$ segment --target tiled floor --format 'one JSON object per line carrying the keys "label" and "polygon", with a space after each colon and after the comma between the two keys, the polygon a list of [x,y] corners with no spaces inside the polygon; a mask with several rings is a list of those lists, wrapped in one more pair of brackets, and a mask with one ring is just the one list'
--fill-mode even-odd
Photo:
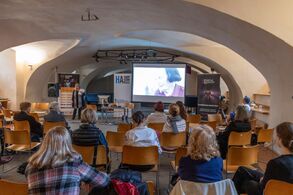
{"label": "tiled floor", "polygon": [[[4,172],[0,168],[0,177],[9,180],[20,182],[26,182],[25,176],[17,173],[17,167],[27,160],[30,154],[19,153],[19,154],[14,155],[14,159],[10,162],[4,166]],[[169,176],[170,160],[173,159],[166,156],[167,155],[162,155],[160,158],[160,190],[161,194],[167,194],[166,191],[168,187],[169,180]],[[264,170],[268,161],[277,155],[270,150],[265,148],[262,148],[259,154],[259,162],[258,166],[259,166],[261,170]],[[116,131],[116,125],[107,125],[98,123],[97,126],[105,133],[110,130]],[[112,154],[112,170],[115,170],[119,166],[121,158],[115,154]],[[144,173],[143,176],[144,180],[151,180],[155,181],[155,173]],[[79,125],[79,121],[69,121],[70,126],[71,124],[71,129],[77,129]],[[228,176],[232,178],[232,175]]]}

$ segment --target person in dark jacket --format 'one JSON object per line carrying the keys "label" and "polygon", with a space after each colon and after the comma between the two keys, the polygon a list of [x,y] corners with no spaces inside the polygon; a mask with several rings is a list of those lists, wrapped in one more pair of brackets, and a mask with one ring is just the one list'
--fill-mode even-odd
{"label": "person in dark jacket", "polygon": [[76,116],[76,112],[78,111],[78,119],[82,118],[81,117],[81,111],[82,109],[85,105],[85,93],[80,88],[79,84],[78,83],[75,85],[75,89],[72,93],[72,106],[74,109],[73,113],[72,120],[74,120]]}
{"label": "person in dark jacket", "polygon": [[236,109],[236,112],[235,119],[230,122],[223,133],[218,134],[217,139],[218,142],[221,155],[222,158],[225,159],[227,154],[228,148],[228,142],[229,136],[232,131],[241,132],[246,132],[251,130],[251,126],[249,120],[249,115],[244,106],[242,105],[238,105]]}
{"label": "person in dark jacket", "polygon": [[39,138],[43,136],[43,129],[41,124],[37,121],[35,119],[33,116],[29,115],[31,108],[31,103],[29,102],[24,102],[20,103],[20,108],[21,112],[15,114],[14,116],[14,120],[18,121],[22,121],[26,120],[29,122],[30,128],[31,137],[33,141],[39,140]]}
{"label": "person in dark jacket", "polygon": [[[97,118],[96,117],[96,112],[91,109],[87,108],[82,111],[81,118],[81,124],[79,128],[79,129],[73,131],[72,136],[72,143],[79,146],[94,146],[103,145],[106,147],[107,155],[109,151],[108,147],[108,144],[105,137],[103,133],[100,129],[96,127]],[[96,161],[95,161],[97,156],[95,156],[93,160],[93,164],[94,166]],[[97,147],[95,147],[95,155],[97,151]]]}
{"label": "person in dark jacket", "polygon": [[187,151],[187,156],[182,157],[179,162],[178,172],[178,176],[183,180],[190,181],[194,182],[207,183],[217,182],[222,180],[223,161],[220,155],[220,153],[218,149],[218,145],[216,140],[216,136],[212,128],[206,125],[199,125],[192,128],[192,132],[189,138],[188,146]]}
{"label": "person in dark jacket", "polygon": [[276,127],[276,130],[274,136],[274,140],[273,142],[281,153],[282,154],[278,157],[269,161],[264,174],[260,172],[243,167],[239,167],[235,174],[233,178],[234,183],[238,193],[243,194],[245,193],[249,195],[262,195],[268,181],[273,179],[282,181],[287,182],[293,184],[293,123],[289,122],[284,122]]}
{"label": "person in dark jacket", "polygon": [[62,122],[64,121],[66,125],[67,130],[68,129],[71,127],[69,127],[67,122],[63,114],[60,112],[58,102],[54,101],[55,102],[51,102],[49,108],[49,112],[48,114],[44,116],[44,121],[49,122]]}

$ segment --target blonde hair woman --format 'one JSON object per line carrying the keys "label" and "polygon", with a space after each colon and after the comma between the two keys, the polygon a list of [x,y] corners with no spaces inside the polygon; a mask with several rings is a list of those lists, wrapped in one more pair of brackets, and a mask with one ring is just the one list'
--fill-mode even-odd
{"label": "blonde hair woman", "polygon": [[223,161],[220,156],[220,154],[218,150],[218,146],[216,141],[216,137],[214,131],[209,126],[205,125],[200,125],[192,128],[191,134],[189,140],[187,152],[187,156],[181,158],[179,162],[178,174],[180,179],[195,182],[207,183],[216,182],[222,180],[222,171]]}
{"label": "blonde hair woman", "polygon": [[167,120],[163,128],[163,132],[174,132],[172,133],[184,132],[186,128],[186,122],[180,115],[180,107],[175,103],[173,103],[169,105],[169,115],[167,118]]}
{"label": "blonde hair woman", "polygon": [[109,177],[104,173],[95,171],[93,168],[83,162],[81,156],[73,150],[70,135],[64,127],[55,127],[47,133],[39,150],[35,154],[30,157],[26,171],[26,175],[28,183],[29,194],[66,194],[79,195],[81,182],[89,183],[94,187],[105,187],[109,181]]}

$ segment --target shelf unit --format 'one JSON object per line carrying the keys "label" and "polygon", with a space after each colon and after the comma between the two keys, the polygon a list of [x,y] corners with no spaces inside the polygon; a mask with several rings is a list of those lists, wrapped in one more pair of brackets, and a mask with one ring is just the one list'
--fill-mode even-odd
{"label": "shelf unit", "polygon": [[66,87],[62,87],[59,91],[59,95],[58,100],[60,111],[63,112],[64,115],[71,115],[73,114],[72,101],[72,93],[74,89],[75,88]]}
{"label": "shelf unit", "polygon": [[253,109],[252,107],[252,113],[253,117],[254,117],[258,120],[264,123],[268,123],[269,122],[270,106],[270,94],[256,93],[254,94],[253,95],[253,101],[254,101],[256,105]]}

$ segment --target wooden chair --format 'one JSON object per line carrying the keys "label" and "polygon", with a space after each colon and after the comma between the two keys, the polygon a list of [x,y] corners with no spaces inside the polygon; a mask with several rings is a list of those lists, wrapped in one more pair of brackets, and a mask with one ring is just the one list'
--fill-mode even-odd
{"label": "wooden chair", "polygon": [[0,120],[0,128],[3,128],[3,122],[4,121]]}
{"label": "wooden chair", "polygon": [[265,187],[264,191],[264,195],[292,195],[293,193],[293,184],[282,181],[276,180],[269,180]]}
{"label": "wooden chair", "polygon": [[221,114],[208,114],[208,122],[212,122],[215,121],[218,123],[216,124],[222,124],[223,122]]}
{"label": "wooden chair", "polygon": [[8,145],[8,146],[5,147],[5,150],[11,150],[15,151],[22,152],[28,151],[31,152],[31,150],[41,144],[38,142],[32,142],[31,143],[30,134],[27,130],[19,130],[15,131],[15,130],[4,129],[4,143]]}
{"label": "wooden chair", "polygon": [[250,145],[251,141],[251,133],[250,131],[246,132],[238,132],[232,131],[229,136],[228,142],[228,146],[241,146]]}
{"label": "wooden chair", "polygon": [[188,115],[187,120],[187,122],[192,123],[200,123],[201,121],[201,115],[199,114],[195,114],[197,115]]}
{"label": "wooden chair", "polygon": [[159,186],[159,160],[158,147],[156,146],[140,147],[125,145],[124,147],[123,145],[122,162],[120,163],[130,165],[152,165],[156,166],[154,168],[149,171],[151,172],[155,172],[156,174],[156,187],[158,190]]}
{"label": "wooden chair", "polygon": [[88,104],[87,103],[86,108],[91,109],[95,111],[97,111],[97,105],[92,104]]}
{"label": "wooden chair", "polygon": [[109,171],[110,163],[108,160],[108,158],[105,146],[101,145],[98,145],[97,150],[97,157],[95,163],[94,160],[94,154],[95,146],[78,146],[73,144],[73,146],[74,150],[80,154],[82,155],[83,161],[92,166],[94,165],[94,167],[98,168],[102,167],[106,169],[105,170]]}
{"label": "wooden chair", "polygon": [[33,112],[34,113],[30,113],[31,116],[34,117],[35,120],[39,122],[40,122],[39,115],[38,114]]}
{"label": "wooden chair", "polygon": [[[171,153],[172,154],[176,153],[177,148],[181,147],[186,145],[186,132],[172,133],[174,132],[162,132],[161,136],[160,137],[160,144],[163,150],[163,152],[167,153]],[[164,150],[164,148],[173,148],[175,149],[170,151],[168,150]]]}
{"label": "wooden chair", "polygon": [[170,164],[172,168],[175,172],[177,171],[180,159],[187,154],[187,148],[185,147],[179,147],[176,152],[175,159],[176,160],[171,161]]}
{"label": "wooden chair", "polygon": [[119,123],[117,129],[118,132],[126,132],[132,129],[132,124],[123,123]]}
{"label": "wooden chair", "polygon": [[42,111],[47,112],[49,109],[49,103],[32,103],[32,106],[31,107],[33,111]]}
{"label": "wooden chair", "polygon": [[18,183],[1,179],[0,182],[0,195],[28,195],[28,184],[26,183]]}
{"label": "wooden chair", "polygon": [[66,125],[64,121],[56,122],[49,122],[45,121],[43,127],[43,133],[45,134],[51,129],[58,126],[66,127]]}
{"label": "wooden chair", "polygon": [[147,125],[150,129],[151,128],[158,132],[162,132],[163,128],[165,124],[166,123],[150,123]]}
{"label": "wooden chair", "polygon": [[16,131],[20,131],[25,130],[29,132],[30,132],[30,126],[28,121],[27,120],[21,121],[14,120],[13,122],[14,126],[14,130]]}
{"label": "wooden chair", "polygon": [[155,193],[155,185],[153,181],[146,181],[148,187],[149,195],[154,195]]}
{"label": "wooden chair", "polygon": [[250,119],[251,130],[254,130],[252,131],[256,130],[257,122],[258,121],[254,118],[252,119]]}
{"label": "wooden chair", "polygon": [[122,153],[124,144],[125,144],[125,133],[123,132],[119,132],[107,131],[106,135],[106,139],[109,147],[110,152],[121,153]]}
{"label": "wooden chair", "polygon": [[12,111],[7,109],[5,109],[3,110],[4,120],[5,122],[9,123],[13,122],[13,118]]}
{"label": "wooden chair", "polygon": [[258,158],[259,146],[257,145],[255,146],[248,146],[244,147],[234,146],[228,148],[228,152],[226,160],[224,160],[224,171],[226,171],[226,173],[235,173],[239,166],[245,166],[252,169],[256,169],[251,165],[257,164],[258,162]]}
{"label": "wooden chair", "polygon": [[200,124],[206,125],[210,126],[215,132],[217,125],[217,121],[209,121],[205,122],[201,122]]}
{"label": "wooden chair", "polygon": [[261,129],[258,133],[257,142],[259,143],[272,142],[273,136],[273,129]]}

